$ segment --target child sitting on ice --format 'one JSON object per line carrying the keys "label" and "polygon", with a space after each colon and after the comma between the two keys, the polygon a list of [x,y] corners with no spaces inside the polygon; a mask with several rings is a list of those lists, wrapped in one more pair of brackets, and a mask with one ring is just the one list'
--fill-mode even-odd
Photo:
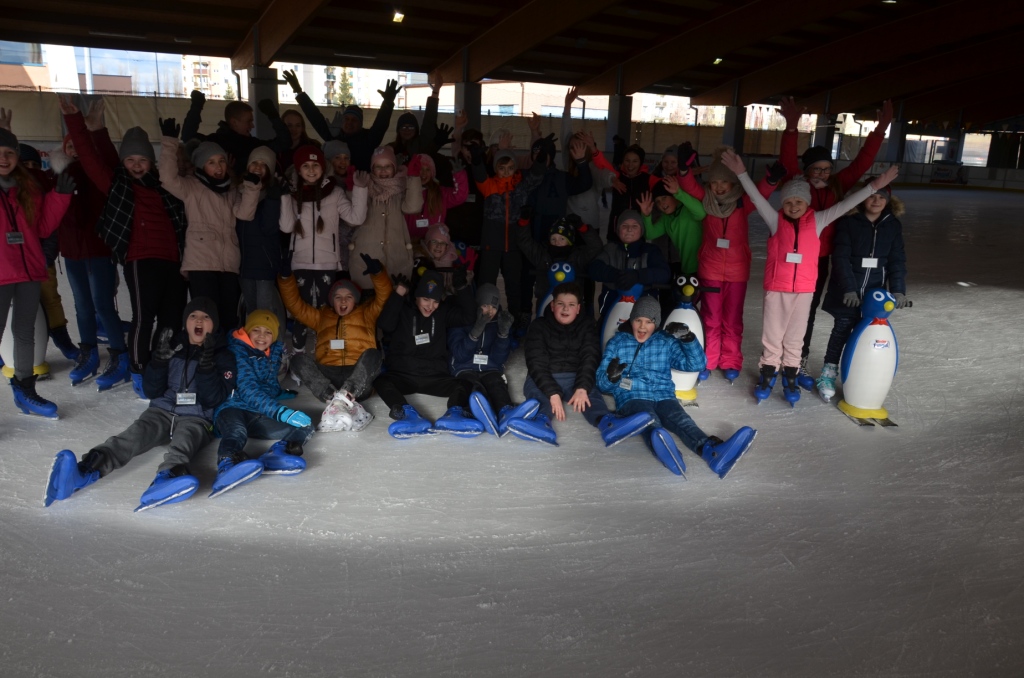
{"label": "child sitting on ice", "polygon": [[176,334],[170,327],[160,330],[158,345],[145,369],[143,388],[150,405],[127,429],[90,450],[79,462],[71,450],[63,450],[56,455],[46,490],[45,505],[66,498],[154,447],[166,445],[167,449],[155,479],[142,496],[138,511],[187,499],[198,489],[199,481],[189,470],[187,465],[199,450],[212,440],[212,421],[215,408],[228,398],[235,386],[235,361],[222,338],[215,334],[219,324],[216,304],[211,299],[200,297],[189,302],[183,313],[184,330]]}
{"label": "child sitting on ice", "polygon": [[[218,452],[218,472],[211,497],[255,479],[264,473],[293,475],[305,470],[306,462],[302,458],[302,446],[314,433],[310,417],[302,412],[282,406],[278,401],[294,397],[294,393],[282,390],[277,377],[284,348],[283,342],[279,340],[279,325],[277,315],[267,310],[255,310],[247,316],[244,326],[231,334],[228,345],[235,358],[237,386],[229,399],[217,409],[214,420],[221,439]],[[257,459],[250,459],[244,448],[250,437],[261,439],[279,439],[268,451]]]}
{"label": "child sitting on ice", "polygon": [[706,361],[704,353],[694,334],[683,323],[670,323],[668,332],[659,331],[661,316],[659,302],[651,297],[640,297],[632,309],[628,323],[623,323],[609,342],[597,371],[597,383],[601,390],[614,396],[618,413],[625,416],[648,412],[654,419],[656,428],[644,434],[645,443],[664,465],[676,475],[685,473],[685,464],[669,432],[677,434],[687,448],[700,455],[722,479],[751,444],[756,432],[748,427],[741,428],[727,441],[706,435],[691,418],[677,400],[671,370],[697,372],[704,368]]}
{"label": "child sitting on ice", "polygon": [[523,387],[524,397],[539,401],[540,411],[533,420],[513,419],[507,422],[508,429],[518,437],[557,445],[555,433],[550,423],[552,417],[559,421],[566,421],[563,399],[578,413],[582,413],[588,423],[599,429],[606,446],[611,446],[648,428],[654,421],[649,414],[639,414],[623,419],[611,414],[595,382],[595,370],[600,359],[600,347],[597,327],[594,319],[582,313],[582,287],[576,282],[560,283],[554,288],[552,301],[542,316],[531,324],[525,338],[525,352],[528,375]]}
{"label": "child sitting on ice", "polygon": [[414,262],[412,274],[412,285],[415,289],[420,277],[426,270],[434,270],[441,274],[444,281],[444,297],[456,293],[452,281],[455,270],[474,271],[477,258],[476,249],[467,247],[464,242],[452,242],[449,228],[444,223],[436,223],[428,228],[424,237],[418,244],[414,252]]}
{"label": "child sitting on ice", "polygon": [[477,317],[472,327],[453,328],[448,335],[448,346],[451,357],[451,374],[470,383],[475,387],[470,397],[470,407],[474,415],[492,435],[502,436],[506,434],[508,420],[515,418],[531,418],[538,410],[539,405],[536,400],[528,400],[517,407],[513,405],[504,371],[511,349],[509,333],[514,321],[513,315],[499,306],[499,293],[496,286],[488,283],[480,286],[476,293]]}

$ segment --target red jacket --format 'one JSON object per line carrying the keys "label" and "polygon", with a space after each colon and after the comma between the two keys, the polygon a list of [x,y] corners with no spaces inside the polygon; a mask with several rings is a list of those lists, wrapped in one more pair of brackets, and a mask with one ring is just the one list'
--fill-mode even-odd
{"label": "red jacket", "polygon": [[[867,136],[863,145],[854,160],[845,168],[831,175],[828,187],[818,188],[811,186],[811,210],[821,211],[830,207],[843,198],[848,191],[854,186],[871,167],[884,139],[884,130],[875,130]],[[797,151],[798,132],[788,130],[783,133],[780,143],[780,160],[791,177],[804,173],[800,169]],[[830,224],[821,233],[821,248],[819,256],[824,257],[831,255],[833,250],[834,224]]]}
{"label": "red jacket", "polygon": [[[33,281],[45,281],[48,277],[46,263],[40,240],[55,232],[71,201],[71,195],[48,192],[35,198],[35,217],[30,224],[17,199],[19,189],[16,185],[7,191],[0,190],[0,263],[0,286]],[[9,240],[22,240],[22,244],[11,244]]]}
{"label": "red jacket", "polygon": [[106,195],[92,183],[80,162],[74,161],[63,171],[75,179],[76,190],[71,200],[70,206],[60,224],[58,235],[60,252],[66,259],[77,260],[111,256],[111,251],[98,235],[96,228],[106,202]]}
{"label": "red jacket", "polygon": [[[808,209],[795,225],[779,212],[776,233],[768,238],[767,245],[767,259],[764,277],[764,290],[771,291],[793,293],[814,293],[817,276],[819,251],[821,242],[816,229],[815,210]],[[802,260],[798,263],[786,262],[789,254],[799,254]]]}

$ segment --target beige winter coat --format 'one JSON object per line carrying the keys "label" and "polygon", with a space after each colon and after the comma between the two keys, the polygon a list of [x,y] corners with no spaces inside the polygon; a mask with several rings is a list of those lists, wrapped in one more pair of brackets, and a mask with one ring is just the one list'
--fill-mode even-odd
{"label": "beige winter coat", "polygon": [[355,229],[351,249],[350,266],[352,280],[363,289],[368,289],[372,284],[370,278],[362,273],[364,267],[359,255],[366,254],[381,261],[391,274],[402,273],[409,277],[413,263],[413,253],[404,214],[415,214],[421,212],[423,200],[421,179],[417,176],[408,178],[404,192],[394,196],[386,202],[378,203],[371,198],[368,202],[366,221]]}
{"label": "beige winter coat", "polygon": [[224,193],[217,193],[204,186],[195,176],[179,177],[177,170],[177,157],[178,139],[171,137],[163,137],[161,143],[161,161],[159,165],[159,174],[162,185],[169,193],[183,201],[188,221],[181,271],[212,271],[238,273],[241,259],[235,225],[236,219],[250,220],[254,218],[259,196],[259,186],[246,182]]}

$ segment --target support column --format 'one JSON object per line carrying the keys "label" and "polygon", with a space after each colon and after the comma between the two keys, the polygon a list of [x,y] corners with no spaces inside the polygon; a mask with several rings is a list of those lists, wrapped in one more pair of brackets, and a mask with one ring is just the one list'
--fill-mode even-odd
{"label": "support column", "polygon": [[481,117],[482,89],[480,83],[472,82],[460,82],[454,84],[454,99],[456,111],[464,110],[468,118],[468,127],[477,130],[481,130]]}
{"label": "support column", "polygon": [[902,121],[893,121],[890,128],[888,141],[885,154],[885,161],[888,163],[902,163],[904,159],[906,145],[907,127],[907,123]]}
{"label": "support column", "polygon": [[831,156],[835,139],[836,127],[838,120],[838,115],[824,114],[817,117],[817,124],[814,131],[811,144],[814,146],[823,146]]}
{"label": "support column", "polygon": [[258,110],[257,103],[264,99],[270,99],[275,105],[279,106],[278,88],[279,82],[277,69],[259,66],[250,66],[247,70],[249,82],[249,102],[254,111],[256,129],[255,136],[264,139],[273,138],[275,134],[270,121]]}
{"label": "support column", "polygon": [[724,126],[722,140],[723,145],[731,146],[739,154],[744,154],[745,127],[746,125],[746,107],[735,105],[726,108]]}
{"label": "support column", "polygon": [[606,128],[605,151],[610,153],[614,146],[613,138],[616,134],[626,140],[627,146],[632,142],[631,120],[633,100],[632,96],[610,95],[609,100],[608,122]]}

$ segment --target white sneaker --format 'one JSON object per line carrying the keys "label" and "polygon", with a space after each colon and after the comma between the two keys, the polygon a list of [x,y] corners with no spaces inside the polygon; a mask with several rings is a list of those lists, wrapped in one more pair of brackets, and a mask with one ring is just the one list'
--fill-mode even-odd
{"label": "white sneaker", "polygon": [[318,431],[324,432],[350,431],[353,427],[353,417],[348,408],[344,407],[342,402],[336,396],[327,406],[322,415],[321,420],[318,426]]}

